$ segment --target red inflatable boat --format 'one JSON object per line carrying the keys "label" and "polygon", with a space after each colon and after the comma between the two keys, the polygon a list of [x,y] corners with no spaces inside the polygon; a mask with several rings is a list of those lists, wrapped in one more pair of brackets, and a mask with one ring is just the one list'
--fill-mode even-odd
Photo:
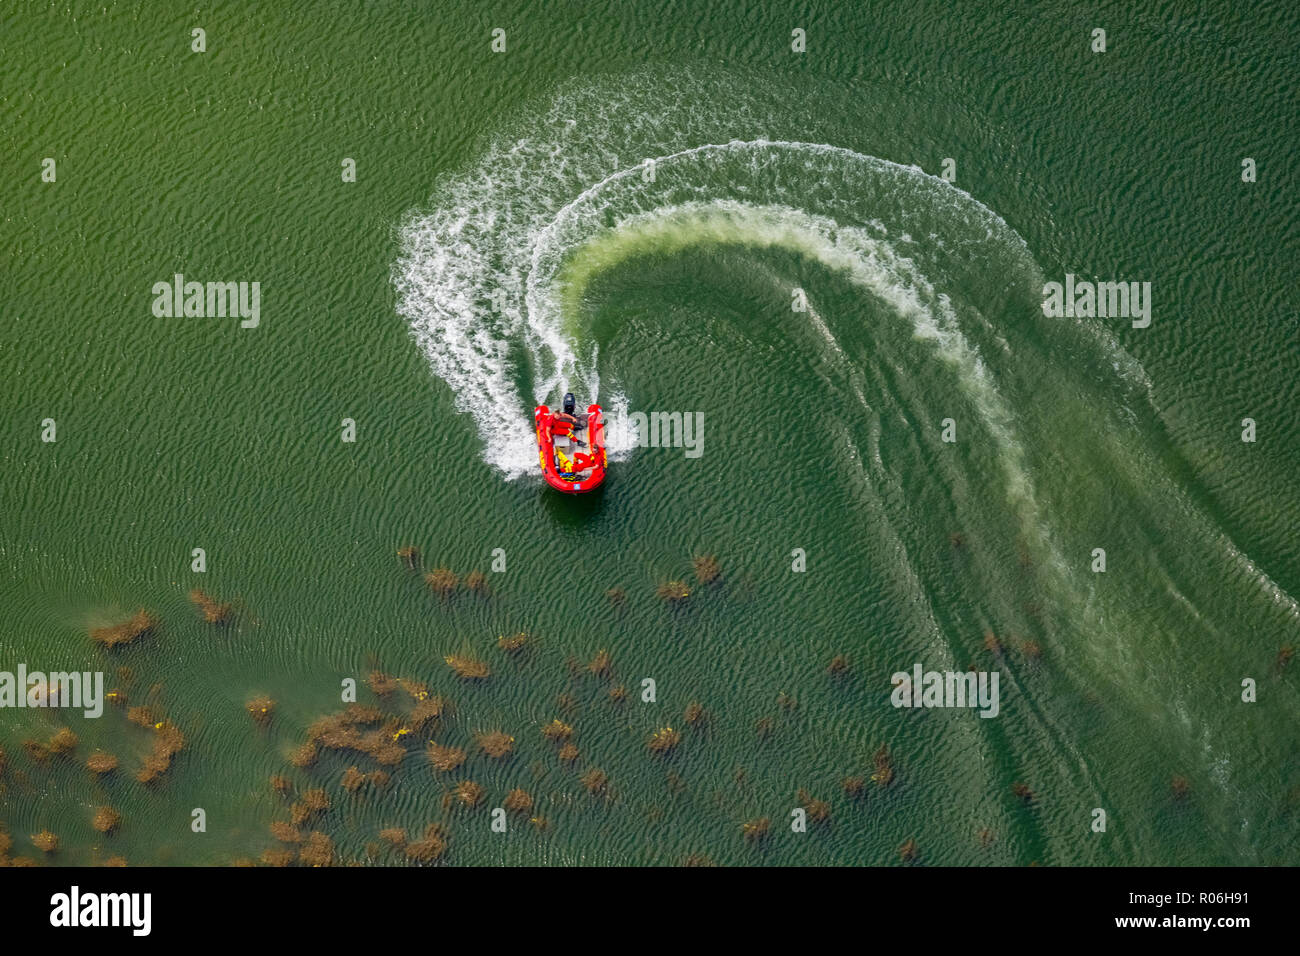
{"label": "red inflatable boat", "polygon": [[535,407],[535,428],[541,468],[548,484],[559,491],[567,493],[584,493],[597,487],[604,481],[606,470],[605,428],[601,408],[598,404],[588,405],[585,416],[575,413],[571,395],[566,395],[564,412],[552,412],[545,404]]}

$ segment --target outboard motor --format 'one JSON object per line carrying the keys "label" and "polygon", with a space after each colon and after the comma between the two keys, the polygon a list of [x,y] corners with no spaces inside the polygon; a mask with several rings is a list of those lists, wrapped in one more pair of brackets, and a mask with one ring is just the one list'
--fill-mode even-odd
{"label": "outboard motor", "polygon": [[562,405],[564,413],[571,415],[575,415],[576,401],[574,394],[570,392],[565,394]]}

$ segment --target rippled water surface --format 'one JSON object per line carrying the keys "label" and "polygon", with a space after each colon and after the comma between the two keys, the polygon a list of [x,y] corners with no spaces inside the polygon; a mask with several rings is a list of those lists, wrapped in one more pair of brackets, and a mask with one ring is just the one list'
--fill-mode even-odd
{"label": "rippled water surface", "polygon": [[[1289,655],[1300,628],[1296,285],[1294,11],[1280,3],[1243,9],[959,10],[945,4],[701,7],[654,3],[464,5],[432,15],[422,3],[326,4],[306,21],[286,3],[161,16],[148,4],[18,6],[0,23],[0,105],[11,150],[0,201],[6,249],[0,375],[0,670],[96,670],[128,702],[93,720],[63,711],[0,708],[0,818],[18,856],[54,863],[211,864],[288,858],[269,828],[319,787],[331,806],[300,824],[330,837],[335,861],[408,862],[379,832],[439,825],[447,864],[888,864],[913,840],[920,862],[949,864],[1296,864],[1300,850],[1300,700]],[[699,457],[615,437],[608,485],[593,496],[561,500],[537,476],[530,409],[571,389],[620,415],[657,409],[702,415]],[[890,677],[919,663],[927,670],[997,670],[1000,714],[893,708]],[[1152,320],[1045,318],[1042,287],[1066,277],[1151,282]],[[152,287],[173,277],[261,283],[261,320],[154,317]],[[323,747],[308,767],[298,751],[339,710],[348,678],[373,718],[362,750]],[[145,608],[159,624],[135,642],[105,650],[88,635]],[[489,830],[490,812],[518,788],[533,800],[502,835]],[[151,783],[137,776],[173,726],[184,745]],[[232,606],[225,625],[207,624],[188,596],[195,587]],[[827,800],[830,819],[792,834],[790,811]],[[436,771],[428,742],[467,751],[464,764]],[[496,730],[515,738],[508,757],[489,757],[478,740]],[[486,662],[487,679],[460,679],[446,657]],[[85,765],[98,749],[118,757],[118,771],[96,776]],[[570,728],[574,756],[541,732],[556,718]],[[441,596],[420,573],[454,571],[457,591]],[[123,817],[108,836],[91,823],[105,805]],[[66,754],[44,751],[64,726],[78,738]],[[681,739],[657,754],[650,735],[671,726]],[[679,579],[692,593],[672,603],[656,588]],[[259,725],[246,706],[265,695],[274,714]],[[29,836],[48,829],[61,845],[47,856]],[[496,638],[524,632],[526,648],[506,654]],[[390,778],[345,787],[347,768]],[[766,839],[746,839],[743,825],[770,818]],[[192,27],[206,29],[208,52],[189,52]],[[807,53],[789,52],[794,27],[808,31]],[[1096,26],[1107,29],[1107,53],[1088,49]],[[193,808],[206,810],[207,834],[190,831]]]}

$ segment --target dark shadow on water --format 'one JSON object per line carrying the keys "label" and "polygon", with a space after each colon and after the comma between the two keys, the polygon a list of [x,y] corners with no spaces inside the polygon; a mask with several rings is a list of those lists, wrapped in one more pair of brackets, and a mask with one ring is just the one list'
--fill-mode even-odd
{"label": "dark shadow on water", "polygon": [[562,530],[577,532],[585,531],[602,513],[608,484],[608,480],[592,492],[577,494],[565,494],[545,485],[540,493],[544,512]]}

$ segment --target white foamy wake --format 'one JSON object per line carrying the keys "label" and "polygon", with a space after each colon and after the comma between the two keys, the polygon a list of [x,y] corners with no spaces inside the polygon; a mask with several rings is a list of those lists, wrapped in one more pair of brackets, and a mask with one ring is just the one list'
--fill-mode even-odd
{"label": "white foamy wake", "polygon": [[[609,168],[608,137],[589,129],[581,136],[558,104],[538,135],[494,143],[473,169],[438,183],[428,209],[413,213],[400,226],[400,255],[393,272],[398,308],[434,371],[452,390],[456,408],[471,415],[482,440],[485,460],[511,479],[534,469],[529,402],[550,399],[568,389],[603,398],[595,342],[581,342],[580,294],[588,277],[640,246],[661,252],[708,240],[792,248],[848,275],[915,326],[917,335],[935,339],[942,355],[970,372],[966,384],[980,388],[982,368],[949,312],[910,256],[909,227],[932,231],[940,223],[952,243],[995,241],[1023,251],[1023,244],[997,216],[955,188],[918,170],[828,145],[757,139],[696,146],[653,155],[654,178],[648,182],[645,161]],[[921,219],[908,222],[909,205],[914,203]],[[984,398],[997,398],[985,378]]]}

